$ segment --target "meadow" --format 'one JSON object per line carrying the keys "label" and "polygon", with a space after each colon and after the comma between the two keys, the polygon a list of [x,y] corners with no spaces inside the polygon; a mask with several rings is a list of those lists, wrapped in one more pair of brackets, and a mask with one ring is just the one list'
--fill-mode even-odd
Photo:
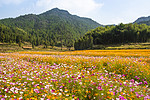
{"label": "meadow", "polygon": [[148,49],[146,50],[86,50],[80,51],[52,52],[48,52],[26,51],[11,53],[0,53],[0,99],[3,100],[53,100],[113,100],[150,100],[150,50]]}

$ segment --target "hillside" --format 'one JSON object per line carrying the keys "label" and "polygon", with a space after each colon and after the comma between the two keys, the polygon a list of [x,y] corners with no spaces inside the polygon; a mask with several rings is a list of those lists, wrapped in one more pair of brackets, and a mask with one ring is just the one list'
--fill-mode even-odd
{"label": "hillside", "polygon": [[[43,40],[44,39],[45,41],[46,37],[48,41],[51,41],[47,38],[54,38],[54,37],[58,40],[60,40],[60,36],[62,38],[69,37],[68,36],[73,39],[77,38],[84,35],[87,31],[95,28],[101,25],[91,19],[87,18],[80,17],[75,15],[71,15],[68,11],[64,10],[61,10],[57,8],[55,8],[53,9],[38,15],[32,14],[31,14],[20,16],[16,18],[12,18],[4,19],[0,20],[0,23],[5,25],[9,27],[16,27],[20,28],[24,30],[30,35],[35,35],[35,37],[39,36],[38,37]],[[63,34],[63,37],[62,36]]]}
{"label": "hillside", "polygon": [[146,17],[141,17],[137,19],[134,23],[141,24],[143,24],[150,25],[150,16]]}
{"label": "hillside", "polygon": [[[144,24],[122,24],[122,23],[120,24],[115,26],[111,26],[99,27],[90,31],[89,31],[82,37],[76,41],[75,42],[74,46],[76,50],[91,49],[105,49],[105,47],[114,45],[116,47],[118,44],[121,45],[133,43],[136,45],[126,47],[129,48],[133,48],[133,46],[136,46],[136,50],[137,48],[141,48],[141,46],[135,44],[140,43],[150,42],[150,26],[148,26]],[[150,47],[146,47],[142,46],[142,48],[148,48]],[[125,47],[120,47],[123,48]]]}

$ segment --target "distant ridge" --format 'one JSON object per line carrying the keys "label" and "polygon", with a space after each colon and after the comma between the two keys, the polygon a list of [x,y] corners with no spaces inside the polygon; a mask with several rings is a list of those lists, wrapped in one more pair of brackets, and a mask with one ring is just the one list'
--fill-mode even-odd
{"label": "distant ridge", "polygon": [[141,17],[137,19],[134,23],[141,24],[145,24],[150,25],[150,16],[146,17]]}

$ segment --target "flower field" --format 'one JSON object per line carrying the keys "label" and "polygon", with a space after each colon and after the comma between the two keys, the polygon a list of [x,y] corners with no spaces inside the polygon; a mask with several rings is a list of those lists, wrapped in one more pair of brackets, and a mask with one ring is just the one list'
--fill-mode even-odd
{"label": "flower field", "polygon": [[150,50],[148,49],[143,50],[137,49],[133,50],[135,49],[130,49],[132,50],[88,50],[74,51],[58,52],[54,51],[56,52],[46,52],[42,51],[44,52],[31,51],[27,51],[17,52],[20,54],[35,54],[50,55],[76,55],[91,56],[115,56],[128,57],[132,56],[133,57],[142,57],[140,56],[145,57],[150,57]]}
{"label": "flower field", "polygon": [[3,100],[150,100],[150,50],[120,50],[114,51],[88,50],[86,51],[59,52],[29,52],[7,53],[0,53],[0,99]]}

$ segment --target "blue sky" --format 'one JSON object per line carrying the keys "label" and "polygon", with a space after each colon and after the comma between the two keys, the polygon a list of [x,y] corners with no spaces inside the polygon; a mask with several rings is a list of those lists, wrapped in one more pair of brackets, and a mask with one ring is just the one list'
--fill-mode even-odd
{"label": "blue sky", "polygon": [[12,18],[17,17],[21,15],[29,14],[33,13],[34,14],[39,14],[56,7],[61,9],[68,10],[71,14],[78,15],[78,16],[91,18],[101,24],[107,25],[108,24],[118,24],[122,22],[123,23],[130,23],[136,20],[137,18],[145,16],[145,17],[150,16],[150,8],[149,3],[150,5],[150,0],[0,0],[0,19],[14,17]]}

